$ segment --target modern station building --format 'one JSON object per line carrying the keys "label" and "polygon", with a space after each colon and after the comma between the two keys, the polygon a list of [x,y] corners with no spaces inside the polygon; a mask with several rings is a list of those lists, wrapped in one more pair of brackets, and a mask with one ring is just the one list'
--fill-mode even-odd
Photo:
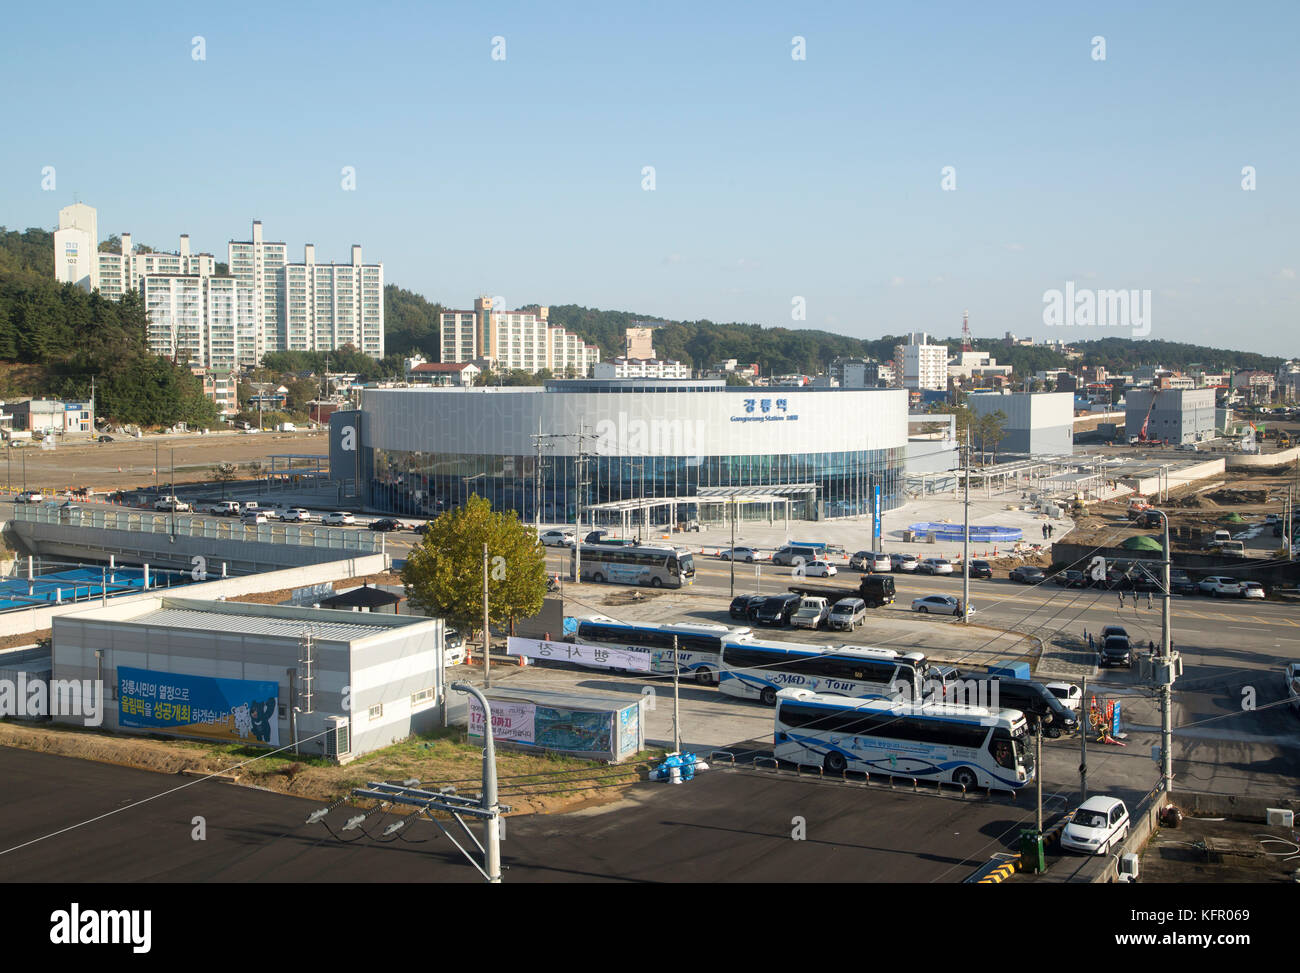
{"label": "modern station building", "polygon": [[637,508],[659,524],[696,516],[718,518],[735,497],[741,519],[783,515],[805,519],[869,514],[878,489],[882,511],[902,503],[903,469],[908,442],[907,394],[904,390],[728,387],[723,380],[557,380],[541,386],[364,390],[359,409],[331,416],[331,475],[342,483],[343,493],[375,511],[429,517],[476,494],[488,497],[496,509],[514,509],[527,521],[576,523],[580,503],[584,521],[615,522],[620,511]]}

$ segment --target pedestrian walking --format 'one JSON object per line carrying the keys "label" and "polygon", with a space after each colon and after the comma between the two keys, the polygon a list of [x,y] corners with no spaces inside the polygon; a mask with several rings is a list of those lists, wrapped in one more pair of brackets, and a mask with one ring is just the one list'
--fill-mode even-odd
{"label": "pedestrian walking", "polygon": [[1042,524],[1042,538],[1046,540],[1048,531],[1047,524]]}

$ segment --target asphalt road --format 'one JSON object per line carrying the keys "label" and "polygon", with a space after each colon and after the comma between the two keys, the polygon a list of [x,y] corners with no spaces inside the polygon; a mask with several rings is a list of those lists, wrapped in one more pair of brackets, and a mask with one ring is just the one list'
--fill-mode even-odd
{"label": "asphalt road", "polygon": [[[602,808],[557,815],[510,817],[502,850],[506,881],[759,882],[958,882],[995,852],[1010,851],[1032,811],[1023,797],[1019,804],[883,790],[755,772],[720,770],[705,771],[689,784],[635,784],[628,799]],[[0,773],[9,796],[0,823],[0,880],[14,882],[477,882],[482,878],[427,821],[411,824],[408,840],[339,842],[320,824],[303,823],[318,804],[215,782],[190,783],[188,779],[9,749],[0,749]],[[353,812],[342,806],[327,817],[337,831]],[[194,840],[195,816],[205,819],[206,840]],[[373,820],[365,830],[379,836],[388,822]],[[793,838],[802,818],[802,840]]]}

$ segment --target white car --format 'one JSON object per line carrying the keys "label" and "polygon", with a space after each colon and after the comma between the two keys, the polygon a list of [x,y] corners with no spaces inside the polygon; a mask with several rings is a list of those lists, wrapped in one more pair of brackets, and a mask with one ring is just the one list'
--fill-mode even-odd
{"label": "white car", "polygon": [[792,627],[816,629],[821,627],[829,618],[830,608],[826,598],[820,597],[804,597],[800,603],[800,607],[792,617],[790,623]]}
{"label": "white car", "polygon": [[1103,796],[1094,796],[1085,801],[1074,813],[1062,832],[1060,842],[1062,847],[1087,854],[1104,854],[1127,837],[1130,825],[1128,812],[1122,800]]}
{"label": "white car", "polygon": [[1252,581],[1244,581],[1239,584],[1241,598],[1245,598],[1260,599],[1264,599],[1266,593],[1261,583]]}
{"label": "white car", "polygon": [[355,517],[351,512],[343,511],[335,511],[323,515],[321,523],[325,525],[355,525]]}
{"label": "white car", "polygon": [[728,550],[720,551],[718,557],[723,560],[734,560],[739,562],[752,563],[756,560],[757,550],[751,547],[738,546]]}
{"label": "white car", "polygon": [[1045,688],[1050,692],[1065,706],[1071,710],[1077,712],[1081,706],[1082,694],[1079,686],[1069,682],[1053,682],[1045,684]]}
{"label": "white car", "polygon": [[240,512],[240,504],[236,501],[222,501],[212,505],[209,509],[210,514],[216,516],[238,516]]}
{"label": "white car", "polygon": [[836,566],[826,561],[818,560],[814,560],[803,566],[804,575],[808,577],[818,577],[827,578],[837,574],[837,570]]}
{"label": "white car", "polygon": [[571,546],[575,544],[575,535],[572,531],[553,530],[542,532],[539,537],[540,542],[545,546]]}
{"label": "white car", "polygon": [[38,491],[24,491],[16,497],[15,502],[23,504],[38,504],[43,502],[44,498],[43,494]]}
{"label": "white car", "polygon": [[[912,611],[924,614],[930,613],[958,615],[958,609],[959,599],[954,596],[944,595],[929,595],[912,600],[911,606]],[[968,614],[973,614],[975,610],[972,604],[968,608]]]}
{"label": "white car", "polygon": [[305,508],[294,507],[288,508],[281,512],[278,519],[282,522],[311,522],[312,516],[310,512]]}
{"label": "white car", "polygon": [[1202,593],[1220,597],[1230,596],[1237,597],[1241,595],[1241,587],[1235,578],[1223,576],[1209,576],[1199,581],[1199,587]]}
{"label": "white car", "polygon": [[265,511],[257,509],[246,510],[241,513],[241,523],[245,525],[254,525],[267,524],[269,520]]}
{"label": "white car", "polygon": [[193,509],[190,504],[174,496],[165,496],[158,499],[155,503],[155,511],[181,512],[189,512]]}
{"label": "white car", "polygon": [[947,574],[954,574],[954,569],[952,563],[946,559],[942,558],[926,558],[919,563],[916,569],[919,573],[924,573],[932,575]]}
{"label": "white car", "polygon": [[891,569],[896,572],[915,572],[919,563],[919,559],[916,555],[910,554],[897,554],[890,555]]}

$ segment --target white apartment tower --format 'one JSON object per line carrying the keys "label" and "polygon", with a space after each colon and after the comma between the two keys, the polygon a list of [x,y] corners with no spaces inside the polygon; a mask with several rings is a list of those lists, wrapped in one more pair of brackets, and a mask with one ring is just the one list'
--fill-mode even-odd
{"label": "white apartment tower", "polygon": [[287,247],[285,243],[264,241],[261,221],[252,221],[252,239],[248,241],[230,241],[228,245],[229,272],[237,280],[243,281],[252,289],[257,341],[256,357],[260,360],[264,353],[283,350],[282,331],[285,309],[285,283],[283,270],[287,262]]}
{"label": "white apartment tower", "polygon": [[140,289],[142,278],[151,274],[212,276],[215,272],[215,257],[208,253],[191,254],[189,235],[184,233],[180,238],[178,251],[174,253],[160,252],[135,252],[131,233],[121,233],[119,252],[101,252],[97,254],[98,286],[102,296],[111,300],[120,300],[127,290]]}
{"label": "white apartment tower", "polygon": [[55,260],[55,280],[61,283],[72,283],[89,292],[99,287],[98,266],[96,257],[98,242],[96,209],[85,204],[76,203],[59,210],[58,227],[54,234]]}
{"label": "white apartment tower", "polygon": [[947,390],[948,364],[948,353],[946,345],[929,345],[927,333],[917,332],[911,334],[907,345],[901,347],[902,377],[903,387],[908,389],[937,390]]}
{"label": "white apartment tower", "polygon": [[307,244],[302,264],[285,264],[285,303],[282,349],[301,351],[328,351],[348,345],[374,358],[382,358],[384,353],[383,264],[363,264],[361,246],[353,245],[349,264],[316,263],[315,245]]}

